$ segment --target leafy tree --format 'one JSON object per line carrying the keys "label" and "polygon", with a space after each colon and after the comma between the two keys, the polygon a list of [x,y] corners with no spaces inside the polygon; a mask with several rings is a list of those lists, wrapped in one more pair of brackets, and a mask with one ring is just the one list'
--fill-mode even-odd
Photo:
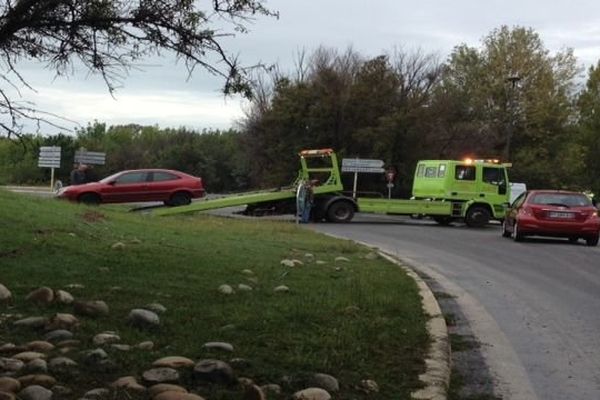
{"label": "leafy tree", "polygon": [[[483,156],[500,156],[504,159],[514,161],[516,179],[527,179],[530,186],[558,186],[568,177],[551,167],[564,150],[563,143],[569,140],[568,135],[573,114],[574,78],[577,72],[576,61],[570,49],[551,55],[536,32],[531,29],[521,27],[509,28],[503,25],[484,38],[480,50],[463,45],[456,47],[450,57],[440,90],[440,98],[454,99],[450,119],[446,123],[451,140],[460,139],[462,152],[473,152]],[[466,129],[466,137],[457,129],[451,129],[454,124]]]}
{"label": "leafy tree", "polygon": [[594,66],[590,67],[588,78],[585,88],[580,95],[578,99],[578,106],[580,118],[579,124],[580,130],[580,134],[578,144],[581,150],[570,160],[577,160],[581,163],[576,166],[575,170],[583,179],[582,185],[584,189],[590,189],[594,192],[596,196],[600,196],[600,61]]}
{"label": "leafy tree", "polygon": [[240,93],[250,97],[250,87],[246,79],[246,69],[240,66],[235,56],[230,55],[223,47],[223,39],[232,34],[218,29],[228,26],[238,32],[244,32],[247,19],[255,15],[276,15],[263,6],[263,0],[215,0],[210,2],[189,0],[3,0],[0,6],[0,78],[16,89],[16,95],[4,87],[0,89],[0,131],[8,135],[19,134],[24,119],[54,124],[49,115],[18,99],[18,85],[29,86],[19,72],[18,63],[27,59],[42,63],[59,75],[67,75],[73,66],[81,64],[91,71],[102,76],[111,93],[135,63],[144,58],[165,52],[173,54],[186,65],[190,73],[197,67],[224,78],[224,93]]}

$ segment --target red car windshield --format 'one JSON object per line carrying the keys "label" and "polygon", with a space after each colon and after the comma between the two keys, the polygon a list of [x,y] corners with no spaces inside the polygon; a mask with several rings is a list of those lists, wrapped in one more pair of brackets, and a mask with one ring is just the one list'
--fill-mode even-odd
{"label": "red car windshield", "polygon": [[582,194],[568,193],[539,193],[533,195],[529,202],[532,204],[545,205],[549,205],[571,207],[583,207],[592,206],[591,200],[586,196]]}

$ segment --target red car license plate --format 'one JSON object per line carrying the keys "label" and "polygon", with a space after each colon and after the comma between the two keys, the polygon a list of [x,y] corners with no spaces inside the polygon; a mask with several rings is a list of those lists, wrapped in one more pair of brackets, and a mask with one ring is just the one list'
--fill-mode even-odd
{"label": "red car license plate", "polygon": [[570,212],[563,212],[555,211],[551,211],[549,212],[549,216],[550,218],[565,219],[569,219],[574,218],[574,214]]}

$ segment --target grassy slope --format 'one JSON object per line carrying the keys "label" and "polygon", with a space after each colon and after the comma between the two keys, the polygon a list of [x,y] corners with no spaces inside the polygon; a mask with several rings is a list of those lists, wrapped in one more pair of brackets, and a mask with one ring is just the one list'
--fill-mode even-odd
{"label": "grassy slope", "polygon": [[[400,269],[382,260],[366,260],[368,250],[346,242],[315,234],[289,223],[224,219],[203,215],[178,218],[163,218],[125,213],[116,208],[90,208],[51,200],[35,199],[0,191],[0,280],[17,297],[11,313],[19,312],[25,315],[50,315],[56,311],[71,312],[67,306],[44,309],[25,303],[24,296],[38,286],[61,288],[70,283],[83,283],[86,288],[71,291],[78,299],[104,299],[112,309],[108,317],[95,320],[84,318],[76,337],[84,340],[83,348],[94,348],[90,341],[93,334],[106,330],[118,331],[125,343],[133,344],[143,340],[153,340],[158,346],[151,352],[110,353],[122,368],[116,373],[105,375],[90,371],[80,378],[82,391],[120,375],[139,375],[159,356],[180,355],[196,359],[241,357],[252,361],[251,367],[237,372],[254,379],[258,384],[273,383],[283,384],[285,396],[304,387],[306,377],[315,372],[331,373],[340,380],[341,392],[336,398],[367,398],[356,386],[363,379],[374,379],[381,386],[381,392],[368,398],[389,399],[408,398],[410,391],[419,385],[417,376],[423,369],[422,355],[427,345],[427,337],[416,286]],[[154,332],[143,332],[127,326],[124,320],[129,310],[154,301],[164,304],[169,310],[161,316],[162,327]],[[259,280],[253,291],[229,296],[221,295],[217,289],[221,284],[249,283],[241,270],[252,269]],[[0,342],[9,341],[20,343],[41,336],[26,330],[15,330],[5,323],[0,329]],[[309,264],[292,269],[279,265],[282,258],[302,258],[306,251],[329,263],[323,265]],[[228,341],[236,347],[233,355],[209,353],[201,347],[204,342],[217,340]],[[201,390],[208,399],[237,398],[238,393],[208,387]],[[340,255],[351,259],[337,271],[333,260]],[[272,288],[281,284],[290,286],[290,294],[274,293]],[[110,249],[114,242],[126,243],[124,251]],[[234,330],[221,328],[234,323]],[[5,312],[7,305],[0,305],[0,312]]]}

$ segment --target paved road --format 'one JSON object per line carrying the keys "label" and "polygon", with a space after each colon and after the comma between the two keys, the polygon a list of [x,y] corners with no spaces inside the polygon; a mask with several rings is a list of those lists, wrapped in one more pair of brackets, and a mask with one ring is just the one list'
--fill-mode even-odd
{"label": "paved road", "polygon": [[573,245],[561,240],[532,239],[520,244],[501,237],[499,225],[477,230],[463,226],[443,227],[427,222],[381,216],[357,216],[354,223],[346,224],[315,224],[313,229],[371,244],[405,259],[423,273],[433,278],[448,293],[455,296],[482,345],[484,355],[497,382],[497,389],[504,399],[577,400],[600,399],[600,247],[586,247],[583,242]]}

